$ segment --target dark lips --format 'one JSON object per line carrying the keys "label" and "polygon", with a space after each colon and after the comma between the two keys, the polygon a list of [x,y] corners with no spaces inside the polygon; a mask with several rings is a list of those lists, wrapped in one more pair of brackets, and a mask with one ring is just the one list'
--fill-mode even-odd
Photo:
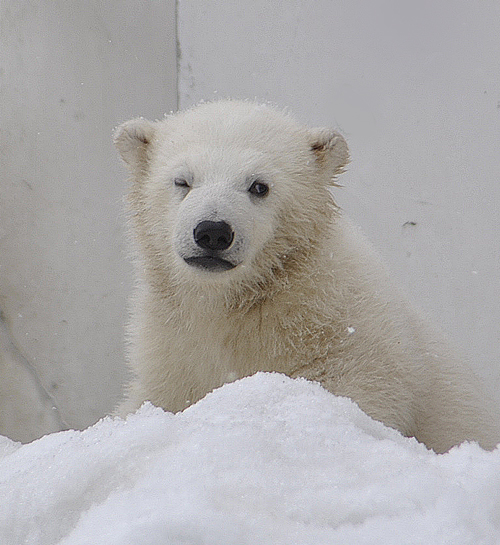
{"label": "dark lips", "polygon": [[207,255],[205,256],[191,257],[185,258],[186,263],[192,266],[203,269],[215,272],[219,272],[232,269],[236,266],[228,261],[218,257],[214,256]]}

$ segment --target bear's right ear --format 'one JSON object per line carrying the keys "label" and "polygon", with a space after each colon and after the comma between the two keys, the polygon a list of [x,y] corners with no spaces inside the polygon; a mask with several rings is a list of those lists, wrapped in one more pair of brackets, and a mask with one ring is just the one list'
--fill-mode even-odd
{"label": "bear's right ear", "polygon": [[124,123],[117,128],[114,134],[114,142],[123,160],[133,169],[144,166],[147,162],[147,148],[153,139],[155,132],[155,123],[141,118],[137,118]]}

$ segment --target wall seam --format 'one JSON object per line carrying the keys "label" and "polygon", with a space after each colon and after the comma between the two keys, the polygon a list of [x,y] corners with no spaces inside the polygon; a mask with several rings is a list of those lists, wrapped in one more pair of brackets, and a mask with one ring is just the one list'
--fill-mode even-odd
{"label": "wall seam", "polygon": [[175,37],[176,59],[176,79],[175,86],[176,100],[175,109],[178,110],[180,106],[180,86],[179,82],[180,78],[181,51],[181,46],[179,38],[179,6],[180,0],[174,0],[175,4],[174,13],[174,23]]}

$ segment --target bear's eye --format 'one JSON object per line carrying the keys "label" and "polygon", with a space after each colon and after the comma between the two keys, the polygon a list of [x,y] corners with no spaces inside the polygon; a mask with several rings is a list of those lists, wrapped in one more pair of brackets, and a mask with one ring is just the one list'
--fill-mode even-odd
{"label": "bear's eye", "polygon": [[265,183],[259,180],[255,180],[252,184],[249,189],[249,192],[254,195],[259,197],[263,197],[266,196],[269,191],[269,186]]}
{"label": "bear's eye", "polygon": [[188,183],[185,179],[180,177],[176,177],[174,180],[174,185],[178,187],[187,188],[189,188],[190,187]]}

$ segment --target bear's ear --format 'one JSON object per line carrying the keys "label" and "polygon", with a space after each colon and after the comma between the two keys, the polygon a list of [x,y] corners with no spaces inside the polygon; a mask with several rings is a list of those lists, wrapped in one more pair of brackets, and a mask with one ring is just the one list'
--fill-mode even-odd
{"label": "bear's ear", "polygon": [[141,118],[137,118],[124,123],[117,128],[114,134],[114,142],[122,158],[132,169],[144,166],[147,162],[147,148],[153,139],[155,132],[155,123]]}
{"label": "bear's ear", "polygon": [[342,135],[330,129],[321,128],[309,129],[309,141],[311,149],[314,153],[319,164],[329,172],[333,184],[333,179],[344,171],[344,168],[349,161],[349,152],[347,144]]}

